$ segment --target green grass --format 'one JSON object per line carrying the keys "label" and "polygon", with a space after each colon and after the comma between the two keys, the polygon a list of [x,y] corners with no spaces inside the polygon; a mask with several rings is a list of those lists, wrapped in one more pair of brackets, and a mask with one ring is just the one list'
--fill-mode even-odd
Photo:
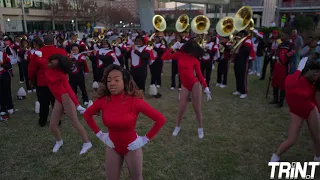
{"label": "green grass", "polygon": [[[235,89],[235,80],[232,67],[229,72],[229,83],[227,88],[223,89],[215,87],[216,69],[213,71],[211,85],[212,101],[208,102],[204,100],[202,105],[205,137],[200,140],[197,135],[197,126],[193,109],[190,103],[184,116],[181,133],[175,138],[171,134],[174,127],[178,108],[178,91],[169,91],[170,81],[170,63],[165,63],[165,71],[163,76],[162,99],[147,99],[148,103],[161,112],[167,117],[167,122],[159,134],[148,144],[143,148],[144,152],[143,176],[145,180],[269,180],[270,170],[267,163],[271,155],[282,141],[286,138],[289,121],[288,107],[277,109],[267,104],[270,99],[265,100],[265,92],[267,85],[267,81],[259,81],[256,76],[249,76],[248,83],[249,91],[248,98],[243,100],[233,96],[232,93]],[[61,131],[65,144],[56,155],[51,152],[55,141],[48,128],[38,126],[38,116],[33,111],[36,94],[29,95],[25,100],[17,101],[15,95],[19,87],[18,72],[16,71],[12,83],[15,108],[20,110],[11,116],[7,123],[0,123],[0,180],[83,180],[87,179],[94,180],[105,179],[104,167],[105,155],[105,148],[86,124],[81,116],[78,116],[87,130],[90,139],[94,146],[91,151],[83,156],[79,155],[82,143],[80,138],[68,119],[64,116]],[[313,159],[311,141],[305,125],[297,144],[281,157],[283,161],[309,161]],[[141,115],[137,124],[137,132],[143,136],[151,127],[152,121]],[[123,167],[121,179],[129,179],[129,174],[127,169]],[[88,76],[88,90],[91,90],[92,77]],[[106,127],[102,125],[101,120],[97,119],[99,126],[106,131]]]}

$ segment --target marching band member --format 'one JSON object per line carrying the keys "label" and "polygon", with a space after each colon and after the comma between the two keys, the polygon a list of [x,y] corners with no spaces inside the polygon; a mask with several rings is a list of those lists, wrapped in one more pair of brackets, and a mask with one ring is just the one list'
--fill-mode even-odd
{"label": "marching band member", "polygon": [[45,76],[48,82],[48,87],[54,96],[56,100],[52,111],[50,123],[50,129],[52,133],[56,139],[56,143],[53,149],[54,153],[58,152],[63,143],[60,132],[58,127],[61,116],[65,113],[72,121],[72,125],[78,132],[82,138],[84,142],[80,154],[84,154],[93,146],[89,140],[86,132],[84,128],[79,121],[77,114],[77,109],[82,115],[85,110],[79,103],[75,94],[70,85],[68,81],[68,74],[72,66],[67,57],[60,54],[55,54],[50,56],[48,62],[48,67],[45,72]]}
{"label": "marching band member", "polygon": [[217,54],[219,49],[218,44],[214,43],[216,42],[215,37],[209,36],[207,38],[207,42],[204,47],[206,52],[202,57],[200,57],[201,62],[200,60],[201,71],[204,76],[205,74],[205,79],[208,86],[209,87],[210,87],[211,71],[212,73],[213,61],[216,56],[217,58],[216,54]]}
{"label": "marching band member", "polygon": [[71,47],[71,52],[72,52],[69,56],[69,57],[72,62],[72,70],[70,74],[69,75],[69,81],[72,88],[75,94],[77,94],[78,85],[82,93],[82,98],[84,105],[88,105],[89,103],[88,92],[87,94],[85,83],[85,77],[89,72],[89,70],[86,59],[86,55],[84,54],[79,53],[79,45],[77,44],[72,44]]}
{"label": "marching band member", "polygon": [[[205,89],[204,91],[207,95],[207,100],[211,100],[210,91],[203,76],[201,72],[200,65],[198,58],[205,54],[204,50],[194,41],[187,41],[179,52],[175,52],[171,49],[165,52],[163,56],[162,55],[162,60],[167,60],[176,59],[178,62],[178,69],[181,80],[182,85],[182,89],[180,93],[179,111],[177,119],[176,126],[173,132],[173,136],[177,136],[179,132],[181,127],[181,123],[183,115],[186,109],[189,98],[190,92],[192,95],[192,101],[198,123],[198,134],[199,138],[203,138],[204,136],[202,117],[201,105],[202,95],[202,91],[201,84]],[[193,74],[195,70],[197,77]]]}
{"label": "marching band member", "polygon": [[124,43],[127,50],[124,56],[125,64],[124,62],[125,66],[125,69],[129,70],[130,66],[129,68],[129,60],[131,56],[130,51],[131,46],[135,44],[134,43],[131,36],[127,36],[126,42]]}
{"label": "marching band member", "polygon": [[131,60],[130,73],[133,77],[133,79],[137,85],[140,90],[144,90],[142,91],[145,92],[145,86],[147,75],[147,68],[149,63],[152,64],[154,60],[153,54],[151,49],[150,47],[145,45],[144,39],[143,36],[137,36],[135,39],[135,45],[132,45],[130,52],[131,56]]}
{"label": "marching band member", "polygon": [[[176,85],[176,75],[178,75],[179,82],[178,86],[180,92],[181,89],[181,85],[180,76],[178,73],[178,63],[176,59],[172,59],[171,68],[171,86],[170,90],[173,91],[175,89]],[[175,44],[171,47],[175,52],[180,51],[181,48],[183,47],[185,40],[183,40],[181,36],[177,35],[176,38],[176,40]]]}
{"label": "marching band member", "polygon": [[163,66],[163,62],[161,59],[161,58],[163,54],[166,50],[166,46],[163,44],[162,44],[159,36],[155,36],[154,39],[155,43],[154,44],[153,51],[153,55],[155,59],[151,66],[150,64],[151,80],[151,85],[156,85],[157,88],[160,88],[161,86],[161,75]]}
{"label": "marching band member", "polygon": [[9,114],[13,114],[14,112],[14,108],[12,99],[11,88],[11,75],[9,71],[12,67],[11,65],[9,56],[4,52],[1,52],[0,50],[0,107],[1,105],[0,111],[0,115],[2,116],[6,115],[7,111]]}
{"label": "marching band member", "polygon": [[261,65],[264,54],[265,44],[263,39],[264,35],[264,33],[262,32],[255,31],[255,34],[256,38],[254,43],[254,49],[256,53],[256,58],[253,63],[253,69],[251,73],[251,75],[255,74],[259,77],[260,77]]}
{"label": "marching band member", "polygon": [[227,85],[228,72],[229,66],[229,62],[231,55],[232,44],[229,41],[229,37],[221,37],[220,47],[221,46],[223,50],[224,48],[223,52],[219,52],[221,53],[221,56],[218,61],[217,78],[217,82],[216,86],[220,87],[221,88],[225,88]]}
{"label": "marching band member", "polygon": [[[123,161],[126,161],[132,179],[137,180],[142,180],[143,153],[141,148],[145,145],[158,133],[165,123],[166,119],[162,114],[153,108],[143,100],[143,93],[138,88],[129,72],[118,65],[110,65],[106,70],[104,74],[101,86],[98,91],[98,99],[84,112],[84,118],[89,126],[103,143],[107,145],[105,166],[107,179],[113,179],[115,180],[120,178],[120,172],[122,168]],[[140,113],[145,115],[155,122],[150,131],[144,136],[137,135],[135,128],[136,121]],[[108,129],[109,133],[103,133],[96,124],[94,117],[99,111],[102,111],[102,120],[104,124]]]}
{"label": "marching band member", "polygon": [[[96,56],[96,62],[97,66],[96,73],[96,77],[95,82],[101,82],[102,76],[103,78],[103,73],[105,68],[112,64],[116,64],[120,65],[120,64],[116,56],[116,55],[112,49],[110,44],[107,40],[103,40],[102,43],[102,48],[97,51],[93,51]],[[98,88],[96,87],[95,87],[93,88]]]}
{"label": "marching band member", "polygon": [[121,66],[124,67],[124,58],[123,53],[124,55],[126,51],[126,47],[122,42],[122,41],[121,37],[117,37],[116,41],[117,45],[118,46],[113,46],[113,51],[114,51]]}
{"label": "marching band member", "polygon": [[248,68],[248,64],[250,59],[255,59],[254,55],[255,55],[251,38],[248,36],[248,32],[245,30],[243,30],[239,32],[239,36],[244,39],[246,35],[247,36],[246,38],[240,46],[238,50],[235,55],[234,64],[234,69],[236,81],[236,91],[232,94],[237,96],[240,95],[240,98],[243,99],[247,97],[247,82]]}
{"label": "marching band member", "polygon": [[[320,89],[320,81],[319,83],[320,75],[320,63],[320,49],[315,49],[312,56],[303,58],[300,62],[297,71],[293,74],[288,76],[285,81],[286,101],[289,107],[291,119],[289,128],[288,132],[288,137],[279,147],[276,152],[272,156],[270,162],[280,162],[280,156],[294,145],[295,145],[298,139],[299,134],[305,120],[306,120],[313,144],[313,149],[315,154],[314,161],[319,162],[320,160],[320,125],[319,106],[317,98],[317,93]],[[288,43],[287,39],[284,43]]]}
{"label": "marching band member", "polygon": [[[26,59],[27,54],[28,50],[27,48],[29,47],[27,39],[22,38],[20,44],[21,42],[20,47],[17,51],[17,52],[19,59],[19,63],[22,70],[22,74],[24,77],[24,79],[28,79],[27,70],[28,72],[28,59]],[[30,93],[32,92],[32,90],[31,86],[30,86],[28,81],[27,80],[25,81],[27,92]]]}
{"label": "marching band member", "polygon": [[294,48],[294,44],[289,41],[290,40],[290,36],[289,32],[284,31],[281,38],[282,42],[278,47],[277,52],[276,50],[275,56],[272,75],[273,98],[273,100],[268,104],[276,104],[276,108],[277,106],[279,108],[283,106],[283,103],[285,99],[285,80],[289,72],[290,68],[290,59],[294,54],[295,53]]}
{"label": "marching band member", "polygon": [[71,53],[71,44],[74,44],[75,43],[79,45],[81,51],[85,51],[88,50],[86,45],[81,39],[77,39],[77,36],[74,34],[71,35],[71,40],[69,41],[70,40],[65,41],[63,45],[65,49],[68,53]]}
{"label": "marching band member", "polygon": [[[11,65],[12,64],[15,64],[17,62],[16,51],[14,51],[14,45],[11,38],[8,38],[4,40],[5,48],[5,53],[9,56],[10,60]],[[12,67],[9,71],[12,77],[13,77],[13,74]],[[21,81],[22,79],[20,78],[20,84],[24,82]]]}
{"label": "marching band member", "polygon": [[[35,57],[31,59],[31,60],[28,67],[28,78],[30,82],[30,84],[33,84],[33,81],[36,80],[38,98],[40,103],[39,124],[42,127],[46,125],[49,112],[49,108],[50,102],[53,107],[55,100],[55,99],[50,90],[48,87],[48,83],[46,78],[45,73],[48,68],[48,60],[51,55],[56,54],[60,54],[66,56],[67,56],[65,50],[58,48],[55,47],[53,43],[54,43],[54,38],[52,35],[48,35],[44,37],[44,42],[45,46],[35,52]],[[41,53],[41,58],[36,58],[37,55],[38,57]]]}
{"label": "marching band member", "polygon": [[[281,43],[281,40],[279,38],[279,32],[277,30],[273,30],[272,33],[272,35],[267,44],[266,49],[266,55],[265,55],[263,64],[262,73],[260,80],[264,80],[265,79],[266,71],[268,64],[272,62],[272,57],[274,57],[279,44]],[[270,65],[270,73],[272,73],[272,65]]]}

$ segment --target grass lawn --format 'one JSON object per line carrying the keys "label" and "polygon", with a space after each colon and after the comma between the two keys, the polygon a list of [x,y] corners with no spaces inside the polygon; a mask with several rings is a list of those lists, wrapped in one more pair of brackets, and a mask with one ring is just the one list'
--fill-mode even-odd
{"label": "grass lawn", "polygon": [[[168,121],[159,134],[148,144],[144,148],[144,165],[143,175],[145,180],[265,180],[269,179],[270,171],[267,162],[280,143],[286,138],[289,121],[289,115],[287,106],[277,109],[267,103],[271,100],[271,88],[269,98],[265,98],[267,80],[261,81],[255,76],[249,76],[248,81],[249,93],[247,99],[240,99],[231,95],[235,88],[234,70],[230,68],[228,87],[223,89],[215,87],[216,69],[213,71],[211,85],[212,101],[206,101],[204,96],[203,108],[204,129],[205,135],[204,139],[199,139],[197,135],[197,126],[193,109],[190,103],[185,114],[181,131],[176,138],[171,135],[174,127],[178,108],[178,91],[170,91],[171,63],[165,63],[165,71],[163,77],[163,85],[160,90],[163,95],[162,99],[147,99],[148,103],[164,114]],[[105,155],[105,147],[86,124],[79,114],[80,120],[85,127],[94,146],[91,151],[81,157],[79,154],[82,143],[79,136],[67,118],[63,118],[61,129],[64,145],[57,154],[51,153],[55,140],[48,127],[38,127],[38,117],[33,110],[36,97],[35,93],[27,96],[25,100],[20,101],[16,100],[16,92],[20,86],[18,77],[17,66],[14,65],[15,72],[12,84],[15,108],[19,110],[5,123],[0,123],[0,180],[98,180],[105,179],[104,167]],[[312,144],[306,126],[304,126],[297,145],[282,156],[282,161],[313,161]],[[152,126],[152,121],[141,115],[137,124],[137,132],[143,136]],[[121,179],[129,179],[128,169],[123,168]],[[91,93],[92,78],[91,73],[88,78],[87,88]],[[102,130],[107,131],[100,119],[96,119]]]}

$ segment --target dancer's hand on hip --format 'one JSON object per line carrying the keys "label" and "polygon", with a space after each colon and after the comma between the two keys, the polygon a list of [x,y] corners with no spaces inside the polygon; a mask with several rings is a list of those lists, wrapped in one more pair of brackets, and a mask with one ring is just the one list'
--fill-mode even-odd
{"label": "dancer's hand on hip", "polygon": [[137,149],[142,147],[150,141],[146,136],[138,136],[133,142],[128,145],[128,150],[133,151]]}
{"label": "dancer's hand on hip", "polygon": [[113,143],[110,138],[108,133],[104,133],[101,131],[99,131],[96,135],[102,142],[108,146],[108,147],[113,148],[115,147]]}

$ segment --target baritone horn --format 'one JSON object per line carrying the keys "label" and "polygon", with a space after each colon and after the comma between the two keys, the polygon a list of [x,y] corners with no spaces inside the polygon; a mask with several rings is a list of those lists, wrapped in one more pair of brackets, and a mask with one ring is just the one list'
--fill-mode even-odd
{"label": "baritone horn", "polygon": [[232,17],[225,17],[221,19],[220,19],[217,24],[216,26],[216,30],[218,34],[219,35],[223,37],[225,37],[229,36],[234,33],[235,29],[234,22],[234,18]]}
{"label": "baritone horn", "polygon": [[191,28],[194,33],[199,34],[203,34],[207,33],[209,29],[211,24],[210,25],[210,21],[209,18],[203,15],[199,15],[194,18],[193,19],[191,23]]}
{"label": "baritone horn", "polygon": [[240,31],[246,29],[250,23],[253,16],[253,12],[251,7],[249,6],[242,6],[237,12],[234,18],[234,22],[235,30]]}
{"label": "baritone horn", "polygon": [[154,27],[157,31],[161,32],[165,31],[166,27],[167,27],[166,22],[166,20],[160,15],[155,15],[153,18],[152,23]]}
{"label": "baritone horn", "polygon": [[176,22],[175,26],[177,31],[179,32],[183,32],[188,28],[189,24],[189,16],[185,14],[183,14],[179,16]]}

